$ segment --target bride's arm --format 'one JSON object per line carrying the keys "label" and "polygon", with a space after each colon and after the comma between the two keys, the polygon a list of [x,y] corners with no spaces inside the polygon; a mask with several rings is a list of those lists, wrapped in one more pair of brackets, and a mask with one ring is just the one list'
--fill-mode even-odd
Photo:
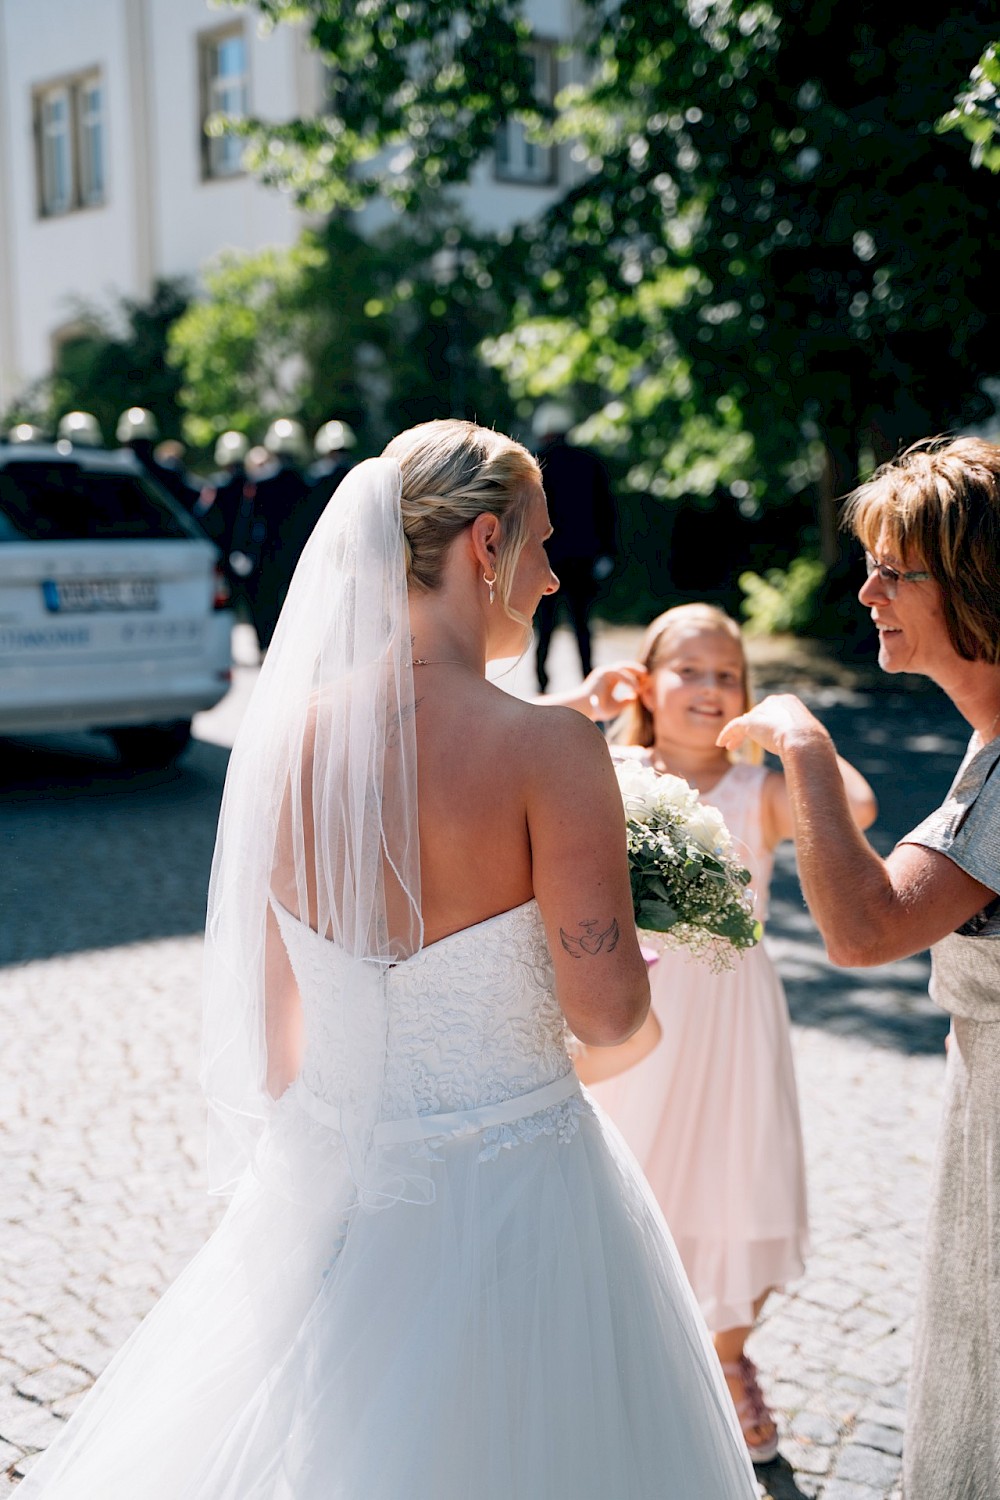
{"label": "bride's arm", "polygon": [[526,743],[528,833],[531,845],[533,884],[553,957],[557,997],[572,1032],[587,1046],[612,1047],[628,1039],[640,1028],[649,1008],[649,980],[636,935],[627,860],[625,821],[621,796],[608,751],[600,733],[577,713],[555,708],[533,712],[530,743]]}

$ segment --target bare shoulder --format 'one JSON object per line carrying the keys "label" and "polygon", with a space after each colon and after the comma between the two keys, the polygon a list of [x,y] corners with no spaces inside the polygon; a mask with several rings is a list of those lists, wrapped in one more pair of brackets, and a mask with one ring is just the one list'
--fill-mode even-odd
{"label": "bare shoulder", "polygon": [[547,783],[554,777],[561,780],[570,776],[575,780],[582,775],[595,775],[605,778],[613,774],[611,756],[602,732],[595,724],[573,709],[564,707],[526,704],[523,725],[524,743],[529,752],[531,780],[534,784]]}

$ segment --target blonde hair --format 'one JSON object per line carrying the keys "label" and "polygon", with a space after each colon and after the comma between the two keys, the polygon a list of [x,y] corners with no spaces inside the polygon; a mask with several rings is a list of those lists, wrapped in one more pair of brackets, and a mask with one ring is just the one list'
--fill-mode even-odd
{"label": "blonde hair", "polygon": [[441,419],[420,424],[395,437],[384,450],[384,456],[398,459],[402,475],[402,514],[408,583],[429,592],[439,588],[446,554],[455,538],[483,513],[495,513],[501,524],[501,539],[495,569],[499,599],[507,614],[520,618],[508,603],[518,559],[527,537],[527,499],[533,483],[541,487],[541,470],[529,451],[509,437],[462,419]]}
{"label": "blonde hair", "polygon": [[910,566],[924,567],[940,587],[942,610],[952,645],[962,659],[1000,663],[1000,447],[978,438],[940,439],[924,439],[881,468],[849,497],[842,521],[871,553],[877,553],[880,540]]}
{"label": "blonde hair", "polygon": [[[707,603],[695,602],[673,607],[655,618],[647,628],[637,656],[646,671],[651,673],[668,653],[679,631],[693,628],[722,632],[736,642],[740,649],[743,704],[741,712],[746,712],[752,704],[749,670],[740,625],[721,608]],[[628,704],[616,722],[612,738],[618,743],[649,747],[654,744],[653,716],[638,697]]]}

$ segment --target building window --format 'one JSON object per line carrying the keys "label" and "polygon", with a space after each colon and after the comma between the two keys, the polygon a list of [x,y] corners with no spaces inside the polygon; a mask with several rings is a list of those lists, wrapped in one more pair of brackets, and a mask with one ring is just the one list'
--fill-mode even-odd
{"label": "building window", "polygon": [[232,177],[242,171],[243,141],[238,137],[208,133],[208,123],[214,116],[243,117],[248,113],[248,77],[246,44],[241,26],[203,36],[200,40],[202,162],[204,178]]}
{"label": "building window", "polygon": [[[556,156],[553,148],[538,145],[527,138],[524,126],[510,118],[498,129],[495,147],[495,175],[499,180],[546,185],[554,183],[556,175]],[[555,43],[536,41],[528,44],[527,55],[534,65],[536,97],[541,104],[552,105],[557,91],[557,63]]]}
{"label": "building window", "polygon": [[104,94],[100,73],[91,73],[80,77],[64,79],[34,91],[34,114],[37,151],[38,206],[42,216],[60,215],[70,211],[103,203],[106,195],[106,131],[104,119]]}

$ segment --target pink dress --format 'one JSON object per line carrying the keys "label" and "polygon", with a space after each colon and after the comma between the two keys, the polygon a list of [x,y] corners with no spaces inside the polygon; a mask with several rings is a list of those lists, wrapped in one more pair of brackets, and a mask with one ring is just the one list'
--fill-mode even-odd
{"label": "pink dress", "polygon": [[[681,951],[664,954],[651,970],[652,1001],[663,1035],[653,1052],[630,1069],[590,1090],[618,1127],[640,1163],[662,1209],[709,1328],[714,1332],[753,1324],[753,1302],[769,1288],[779,1288],[802,1273],[808,1240],[804,1160],[785,991],[770,958],[762,945],[736,959],[734,970],[718,974]],[[721,810],[739,853],[751,870],[759,917],[764,920],[773,858],[764,841],[761,818],[765,768],[736,763],[703,799]]]}

